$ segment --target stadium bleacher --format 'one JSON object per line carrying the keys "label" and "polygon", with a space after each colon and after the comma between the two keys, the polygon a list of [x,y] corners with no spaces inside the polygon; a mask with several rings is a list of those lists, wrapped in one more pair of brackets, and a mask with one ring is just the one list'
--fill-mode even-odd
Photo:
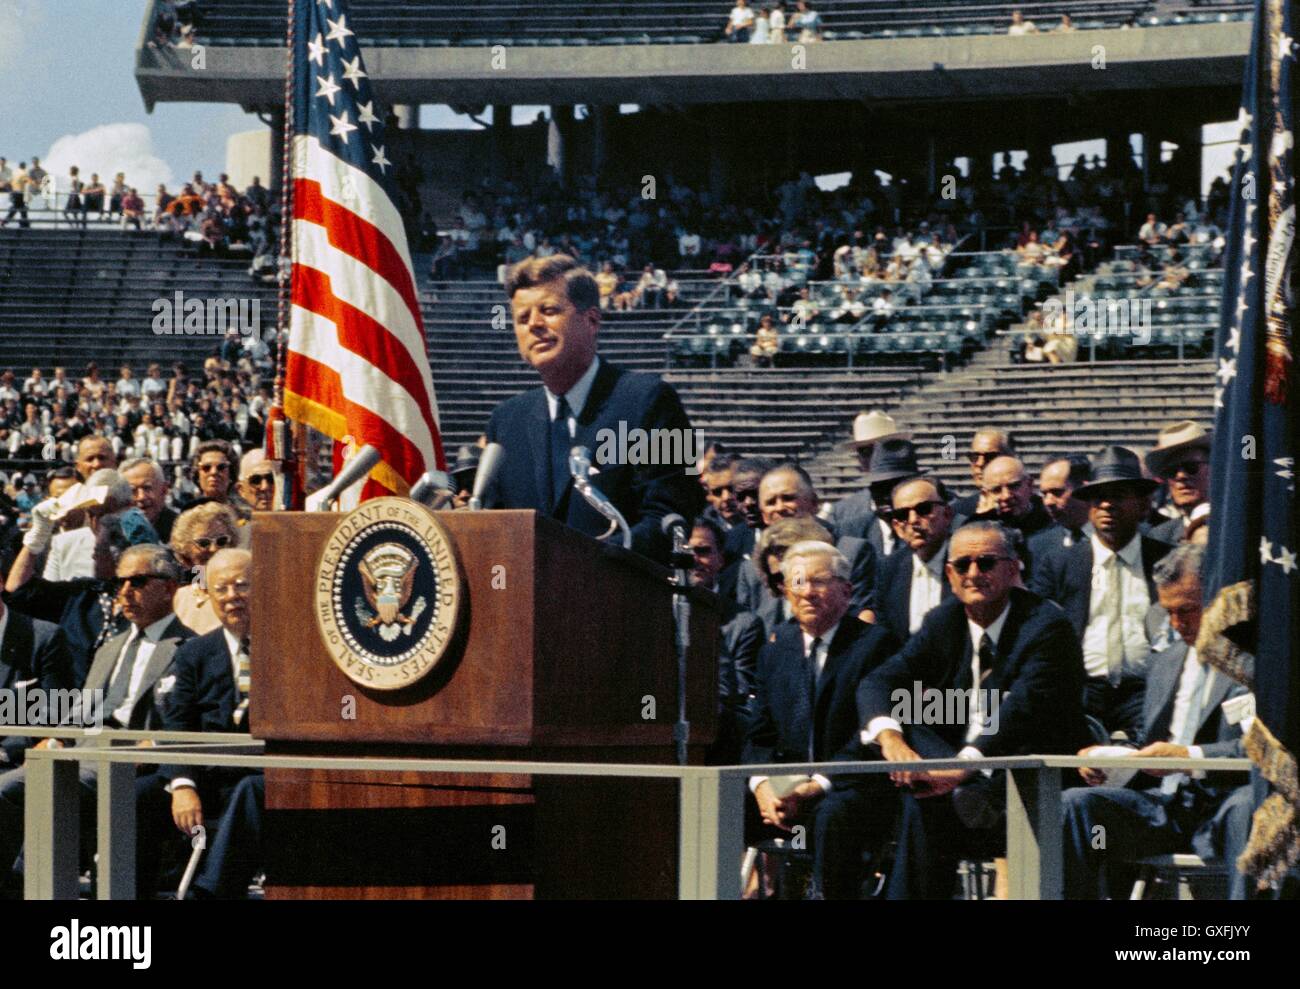
{"label": "stadium bleacher", "polygon": [[[540,2],[518,2],[413,4],[396,0],[353,0],[349,24],[364,44],[378,47],[417,46],[531,46],[697,44],[722,41],[728,4],[703,0],[673,0],[652,4],[627,4],[612,0],[590,0],[562,6]],[[1225,2],[1189,7],[1172,13],[1151,13],[1147,0],[1058,0],[1014,3],[959,0],[826,0],[818,5],[826,41],[1006,34],[1012,9],[1019,9],[1043,31],[1056,26],[1064,13],[1070,15],[1077,30],[1212,23],[1249,17],[1250,3]],[[285,13],[265,0],[202,0],[197,19],[197,41],[218,46],[277,46],[283,44]]]}

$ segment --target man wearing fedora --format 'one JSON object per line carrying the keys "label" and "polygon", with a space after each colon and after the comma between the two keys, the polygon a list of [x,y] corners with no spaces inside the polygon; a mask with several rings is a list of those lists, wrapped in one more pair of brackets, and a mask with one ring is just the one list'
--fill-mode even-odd
{"label": "man wearing fedora", "polygon": [[1178,515],[1153,527],[1148,534],[1152,537],[1173,544],[1181,541],[1187,528],[1200,517],[1208,515],[1210,507],[1210,454],[1213,433],[1195,422],[1185,420],[1167,425],[1158,434],[1156,447],[1147,454],[1145,461],[1148,472],[1167,483],[1170,502]]}
{"label": "man wearing fedora", "polygon": [[1113,733],[1121,730],[1133,739],[1141,727],[1146,668],[1149,646],[1145,626],[1147,611],[1158,600],[1152,574],[1155,565],[1171,548],[1169,544],[1141,534],[1138,527],[1149,510],[1150,496],[1159,483],[1143,476],[1138,455],[1125,447],[1109,446],[1093,460],[1093,480],[1075,490],[1074,496],[1088,502],[1092,535],[1074,545],[1052,549],[1035,562],[1030,588],[1061,606],[1081,639],[1085,670],[1084,709]]}
{"label": "man wearing fedora", "polygon": [[[871,476],[875,472],[872,466],[873,455],[880,445],[890,441],[905,441],[910,448],[911,432],[899,430],[896,420],[880,411],[874,410],[856,415],[853,425],[853,438],[844,444],[843,448],[854,451],[865,474],[867,487],[837,502],[831,509],[830,519],[839,534],[867,539],[878,556],[883,560],[902,545],[889,523],[876,510],[877,506],[888,507],[888,498],[878,499]],[[912,469],[909,474],[917,474],[920,470]]]}

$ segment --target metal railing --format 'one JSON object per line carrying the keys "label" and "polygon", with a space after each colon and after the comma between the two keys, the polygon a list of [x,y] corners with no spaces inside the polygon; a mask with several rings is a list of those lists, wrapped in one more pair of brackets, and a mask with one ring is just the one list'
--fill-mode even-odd
{"label": "metal railing", "polygon": [[[521,760],[460,760],[441,758],[267,755],[260,742],[226,734],[103,731],[79,748],[29,750],[26,757],[25,852],[25,898],[30,899],[75,899],[79,891],[79,763],[91,764],[98,776],[97,830],[98,870],[97,894],[100,899],[134,898],[136,765],[165,761],[171,765],[477,775],[502,774],[596,778],[677,779],[679,787],[678,895],[680,899],[740,899],[740,865],[744,849],[744,804],[751,797],[745,782],[753,775],[776,774],[864,775],[905,770],[971,769],[972,761],[955,759],[914,762],[842,762],[721,767],[532,762]],[[1033,755],[979,760],[979,768],[1008,773],[1006,832],[1010,896],[1014,899],[1061,899],[1063,856],[1061,770],[1086,767],[1244,772],[1252,767],[1248,759],[1089,758]],[[86,736],[84,729],[0,728],[0,733],[68,737]],[[112,742],[147,740],[188,743],[147,748],[112,747]]]}

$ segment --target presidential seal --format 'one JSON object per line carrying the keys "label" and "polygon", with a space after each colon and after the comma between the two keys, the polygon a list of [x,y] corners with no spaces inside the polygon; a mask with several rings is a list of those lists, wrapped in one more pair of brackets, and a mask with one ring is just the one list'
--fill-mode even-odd
{"label": "presidential seal", "polygon": [[429,674],[445,656],[456,632],[464,599],[463,582],[451,539],[432,513],[421,504],[404,499],[388,497],[369,500],[343,518],[328,539],[318,567],[315,607],[318,626],[333,661],[354,683],[379,690],[396,690],[413,685]]}

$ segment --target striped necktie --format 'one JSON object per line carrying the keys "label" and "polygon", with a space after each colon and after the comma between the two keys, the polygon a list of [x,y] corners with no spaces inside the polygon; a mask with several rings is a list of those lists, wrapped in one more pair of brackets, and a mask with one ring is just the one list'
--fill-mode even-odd
{"label": "striped necktie", "polygon": [[239,701],[233,715],[234,724],[238,726],[242,724],[248,708],[251,678],[250,651],[250,640],[246,637],[241,640],[239,652],[236,657],[237,670],[236,683]]}

